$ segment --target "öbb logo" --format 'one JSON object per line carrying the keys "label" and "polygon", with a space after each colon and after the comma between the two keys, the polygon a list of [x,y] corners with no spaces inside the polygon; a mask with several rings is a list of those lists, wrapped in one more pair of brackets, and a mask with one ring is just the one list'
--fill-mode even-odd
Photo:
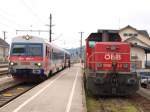
{"label": "\u00f6bb logo", "polygon": [[121,60],[121,55],[119,54],[105,54],[104,59],[107,60]]}

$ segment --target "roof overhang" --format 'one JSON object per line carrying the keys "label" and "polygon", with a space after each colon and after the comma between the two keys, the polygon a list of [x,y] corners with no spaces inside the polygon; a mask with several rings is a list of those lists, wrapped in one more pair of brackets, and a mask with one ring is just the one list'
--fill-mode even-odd
{"label": "roof overhang", "polygon": [[135,47],[142,48],[145,52],[146,53],[150,53],[150,48],[142,46],[135,44],[131,45]]}

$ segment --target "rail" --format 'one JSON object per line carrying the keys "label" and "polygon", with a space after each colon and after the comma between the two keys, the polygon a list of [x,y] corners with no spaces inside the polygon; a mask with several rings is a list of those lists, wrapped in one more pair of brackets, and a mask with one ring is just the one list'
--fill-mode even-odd
{"label": "rail", "polygon": [[7,88],[8,89],[5,89],[1,91],[0,92],[0,100],[1,98],[0,103],[0,107],[4,106],[6,104],[19,96],[23,94],[31,89],[37,85],[35,84],[29,84],[23,83],[19,83],[17,84],[12,86]]}

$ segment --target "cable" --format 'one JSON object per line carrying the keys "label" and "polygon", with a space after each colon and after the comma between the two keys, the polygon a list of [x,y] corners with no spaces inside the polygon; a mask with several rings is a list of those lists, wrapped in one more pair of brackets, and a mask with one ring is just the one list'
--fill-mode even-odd
{"label": "cable", "polygon": [[[7,12],[0,8],[0,12],[3,12],[1,13],[5,14],[5,16],[1,14],[0,15],[0,17],[7,21],[12,23],[20,27],[20,26],[23,27],[21,26],[25,27],[27,26],[24,26],[20,24],[19,24],[15,21],[11,19],[7,19],[10,18],[14,17],[12,16],[10,16]],[[3,23],[0,23],[6,26],[7,26],[11,27],[9,26],[13,27],[12,26],[11,24],[10,26]],[[6,17],[6,15],[8,16],[10,17]]]}
{"label": "cable", "polygon": [[26,8],[27,8],[30,13],[32,13],[33,16],[39,20],[37,21],[43,23],[41,19],[39,17],[35,12],[36,11],[32,11],[34,10],[27,4],[28,3],[24,1],[26,0],[21,0],[21,1]]}

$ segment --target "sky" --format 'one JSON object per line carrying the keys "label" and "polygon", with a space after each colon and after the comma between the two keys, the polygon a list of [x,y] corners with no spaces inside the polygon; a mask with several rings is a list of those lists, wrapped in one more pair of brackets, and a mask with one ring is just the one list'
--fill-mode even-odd
{"label": "sky", "polygon": [[129,25],[139,30],[147,30],[150,35],[150,0],[0,0],[0,37],[3,38],[3,31],[6,31],[6,41],[11,44],[11,39],[16,36],[19,35],[29,34],[41,37],[48,40],[49,38],[49,32],[43,32],[39,34],[38,32],[19,32],[18,31],[16,35],[16,30],[49,30],[49,18],[50,12],[52,15],[52,25],[53,23],[52,32],[53,32],[52,37],[53,43],[63,48],[75,48],[80,46],[80,42],[81,36],[79,32],[83,32],[83,45],[85,44],[85,40],[90,33],[95,32],[99,29],[119,29]]}

